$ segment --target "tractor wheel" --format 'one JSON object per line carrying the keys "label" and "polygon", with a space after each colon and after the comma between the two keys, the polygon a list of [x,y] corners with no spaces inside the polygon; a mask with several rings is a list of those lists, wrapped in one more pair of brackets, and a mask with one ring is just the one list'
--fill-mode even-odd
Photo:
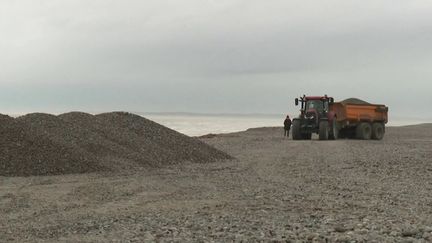
{"label": "tractor wheel", "polygon": [[339,131],[336,119],[336,118],[335,116],[332,122],[332,126],[329,134],[329,139],[334,140],[338,139],[339,135]]}
{"label": "tractor wheel", "polygon": [[371,139],[372,133],[372,127],[369,123],[365,122],[363,122],[358,125],[356,129],[356,138],[358,139],[367,140]]}
{"label": "tractor wheel", "polygon": [[378,140],[382,140],[384,136],[385,132],[385,127],[383,123],[374,123],[372,126],[372,139]]}
{"label": "tractor wheel", "polygon": [[320,121],[319,126],[319,140],[328,140],[329,136],[329,126],[328,121]]}
{"label": "tractor wheel", "polygon": [[302,139],[301,126],[301,121],[297,119],[294,119],[292,123],[292,136],[293,140],[300,140]]}

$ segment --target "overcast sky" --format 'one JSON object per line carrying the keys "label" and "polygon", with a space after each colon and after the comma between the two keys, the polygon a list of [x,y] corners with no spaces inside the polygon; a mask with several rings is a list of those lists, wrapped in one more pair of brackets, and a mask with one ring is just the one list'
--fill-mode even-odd
{"label": "overcast sky", "polygon": [[421,117],[432,118],[432,1],[428,0],[328,0],[307,1],[271,0],[121,0],[0,0],[0,113],[11,113],[35,111],[60,112],[73,110],[96,111],[126,110],[131,111],[173,111],[219,113],[283,113],[296,111],[292,99],[303,94],[319,95],[328,94],[339,100],[350,97],[358,97],[371,102],[388,104],[392,116]]}

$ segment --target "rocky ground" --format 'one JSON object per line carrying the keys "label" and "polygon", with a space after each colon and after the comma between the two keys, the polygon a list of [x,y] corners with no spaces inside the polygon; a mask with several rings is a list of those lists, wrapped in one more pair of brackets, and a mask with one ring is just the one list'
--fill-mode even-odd
{"label": "rocky ground", "polygon": [[281,128],[252,129],[246,132],[206,137],[203,141],[234,156],[238,160],[202,164],[194,163],[171,165],[162,168],[116,173],[26,177],[0,177],[0,242],[86,242],[201,241],[225,242],[229,241],[328,242],[432,242],[432,124],[402,128],[389,128],[383,141],[340,140],[336,141],[296,141],[283,139]]}

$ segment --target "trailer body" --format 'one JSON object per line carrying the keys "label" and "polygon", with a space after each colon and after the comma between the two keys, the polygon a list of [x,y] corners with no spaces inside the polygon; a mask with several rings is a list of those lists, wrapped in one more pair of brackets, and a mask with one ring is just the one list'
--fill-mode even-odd
{"label": "trailer body", "polygon": [[363,102],[336,102],[330,105],[330,109],[335,115],[339,132],[339,136],[343,137],[365,139],[369,139],[371,138],[379,140],[383,138],[385,131],[385,125],[388,121],[388,107],[381,104],[371,104],[361,101]]}
{"label": "trailer body", "polygon": [[346,126],[354,126],[361,122],[369,122],[371,123],[376,122],[380,122],[386,124],[388,121],[388,109],[385,105],[367,104],[352,104],[340,102],[335,102],[330,106],[330,110],[331,110],[335,113],[338,123],[342,124]]}

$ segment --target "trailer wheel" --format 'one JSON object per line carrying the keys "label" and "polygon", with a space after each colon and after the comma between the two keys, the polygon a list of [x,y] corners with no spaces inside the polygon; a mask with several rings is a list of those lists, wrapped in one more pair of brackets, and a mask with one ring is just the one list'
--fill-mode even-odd
{"label": "trailer wheel", "polygon": [[372,126],[372,139],[378,140],[382,140],[384,136],[385,132],[385,127],[383,123],[374,123]]}
{"label": "trailer wheel", "polygon": [[294,119],[292,123],[292,136],[293,140],[300,140],[302,139],[301,126],[301,121],[298,119]]}
{"label": "trailer wheel", "polygon": [[359,124],[356,129],[356,138],[358,139],[367,140],[371,139],[372,135],[372,128],[371,124],[370,124],[366,122],[363,122]]}
{"label": "trailer wheel", "polygon": [[328,140],[329,136],[329,126],[328,121],[320,121],[319,126],[319,140]]}
{"label": "trailer wheel", "polygon": [[339,135],[339,132],[337,124],[336,118],[335,116],[332,122],[332,125],[331,130],[329,134],[329,139],[334,140],[338,139]]}

